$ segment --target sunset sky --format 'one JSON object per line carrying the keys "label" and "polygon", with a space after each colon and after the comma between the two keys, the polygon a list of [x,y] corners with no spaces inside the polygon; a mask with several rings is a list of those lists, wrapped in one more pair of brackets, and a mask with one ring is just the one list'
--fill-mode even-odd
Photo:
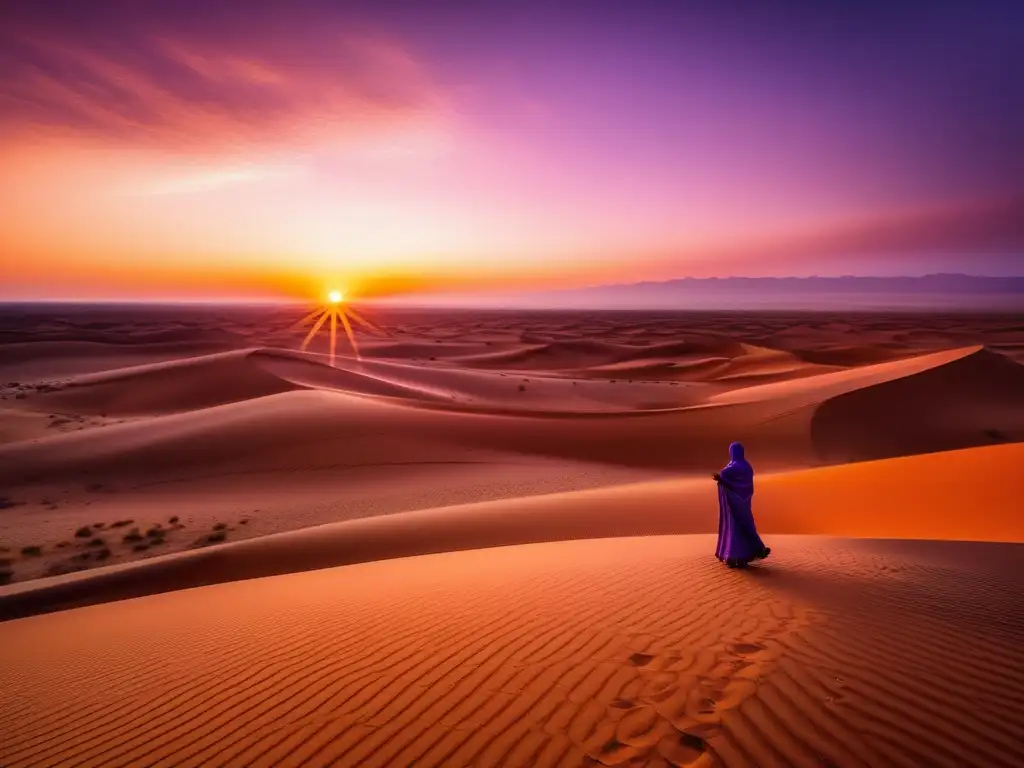
{"label": "sunset sky", "polygon": [[335,287],[364,292],[577,286],[689,276],[970,273],[1024,274],[1024,5],[1018,2],[585,2],[336,2],[297,0],[288,3],[41,0],[0,3],[0,298],[168,298],[304,296]]}

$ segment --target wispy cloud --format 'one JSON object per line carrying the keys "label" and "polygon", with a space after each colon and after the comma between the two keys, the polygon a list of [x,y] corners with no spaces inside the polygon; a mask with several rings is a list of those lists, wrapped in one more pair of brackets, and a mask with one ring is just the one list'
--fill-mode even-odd
{"label": "wispy cloud", "polygon": [[137,190],[132,190],[130,194],[140,196],[164,196],[208,192],[228,187],[296,176],[304,172],[302,166],[276,166],[240,165],[232,166],[207,168],[186,173],[171,174],[166,178],[153,182]]}
{"label": "wispy cloud", "polygon": [[271,36],[264,31],[236,29],[229,34],[194,33],[154,24],[141,31],[114,27],[80,35],[55,28],[13,24],[0,33],[0,131],[7,136],[58,135],[178,151],[218,153],[244,147],[325,142],[333,145],[390,130],[404,131],[431,122],[443,107],[443,97],[419,62],[398,43],[336,28],[323,29],[293,21],[291,27]]}

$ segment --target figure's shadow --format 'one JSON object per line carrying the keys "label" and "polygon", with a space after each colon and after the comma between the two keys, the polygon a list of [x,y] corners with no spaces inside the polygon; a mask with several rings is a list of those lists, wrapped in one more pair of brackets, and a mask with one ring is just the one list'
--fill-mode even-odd
{"label": "figure's shadow", "polygon": [[[980,563],[984,557],[990,567],[941,567],[938,557],[931,564],[895,556],[899,544],[864,542],[863,559],[846,557],[832,567],[826,551],[822,552],[823,562],[787,561],[784,553],[733,572],[740,577],[781,596],[805,602],[823,611],[846,615],[881,612],[897,621],[921,618],[971,632],[990,634],[994,632],[1024,644],[1024,601],[1019,599],[1020,587],[1019,578],[1011,578],[1013,571],[991,566],[1009,555],[1018,558],[1024,555],[1024,545],[968,544],[970,559]],[[960,542],[913,542],[904,551],[923,551],[967,544]],[[873,557],[887,552],[891,557]]]}

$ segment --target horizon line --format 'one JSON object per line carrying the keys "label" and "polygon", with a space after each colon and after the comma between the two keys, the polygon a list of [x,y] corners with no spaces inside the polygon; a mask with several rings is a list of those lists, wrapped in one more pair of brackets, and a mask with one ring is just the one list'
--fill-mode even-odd
{"label": "horizon line", "polygon": [[[762,275],[758,276],[742,275],[697,277],[692,275],[656,280],[644,280],[628,283],[605,283],[563,288],[542,288],[511,291],[497,289],[480,289],[471,291],[445,290],[427,291],[366,299],[366,303],[398,303],[417,298],[484,297],[490,294],[525,296],[576,293],[605,289],[661,285],[685,281],[701,282],[752,281],[806,281],[817,280],[832,281],[855,280],[895,281],[904,280],[925,280],[929,278],[958,278],[976,280],[996,280],[1017,281],[1024,280],[1024,275],[991,275],[954,272],[936,272],[916,275],[857,275],[853,274],[835,275]],[[233,296],[211,297],[155,297],[128,296],[124,297],[98,297],[94,298],[62,297],[0,298],[0,306],[57,304],[68,305],[195,305],[285,306],[308,303],[312,298],[304,299],[296,297],[255,297]]]}

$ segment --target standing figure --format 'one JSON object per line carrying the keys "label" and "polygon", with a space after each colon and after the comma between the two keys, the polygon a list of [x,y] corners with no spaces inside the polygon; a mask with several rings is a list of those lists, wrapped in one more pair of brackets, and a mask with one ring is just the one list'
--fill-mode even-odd
{"label": "standing figure", "polygon": [[743,567],[752,561],[766,558],[770,553],[770,548],[765,546],[757,532],[752,512],[752,498],[754,490],[754,472],[752,466],[745,460],[743,446],[737,441],[729,445],[730,463],[714,476],[718,484],[719,508],[720,512],[718,544],[715,555],[731,568]]}

